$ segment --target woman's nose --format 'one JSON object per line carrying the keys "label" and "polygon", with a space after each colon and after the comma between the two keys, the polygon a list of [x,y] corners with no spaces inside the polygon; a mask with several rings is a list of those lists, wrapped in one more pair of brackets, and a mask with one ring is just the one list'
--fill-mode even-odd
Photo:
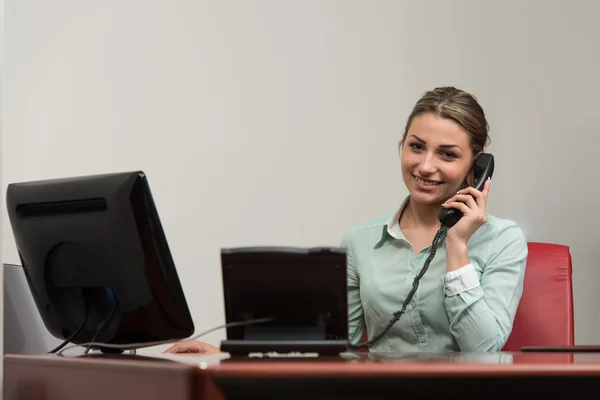
{"label": "woman's nose", "polygon": [[425,157],[424,157],[419,165],[419,172],[423,173],[424,174],[431,174],[435,172],[437,168],[434,161],[431,156],[427,156]]}

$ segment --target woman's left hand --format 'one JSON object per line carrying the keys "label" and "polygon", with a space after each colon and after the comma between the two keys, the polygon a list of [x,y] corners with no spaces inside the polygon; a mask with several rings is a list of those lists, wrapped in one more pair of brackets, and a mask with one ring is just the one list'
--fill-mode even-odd
{"label": "woman's left hand", "polygon": [[454,208],[458,209],[463,213],[463,217],[453,226],[448,231],[446,242],[453,242],[466,245],[469,239],[477,230],[481,226],[487,221],[486,208],[486,204],[491,182],[489,178],[485,183],[482,192],[472,187],[468,187],[459,191],[456,195],[447,200],[443,205],[444,208]]}

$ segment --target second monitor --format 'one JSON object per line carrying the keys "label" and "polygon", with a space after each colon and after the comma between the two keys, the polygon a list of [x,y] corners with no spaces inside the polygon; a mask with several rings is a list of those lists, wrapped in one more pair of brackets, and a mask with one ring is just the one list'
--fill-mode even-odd
{"label": "second monitor", "polygon": [[222,342],[221,350],[237,356],[255,352],[265,353],[314,352],[321,354],[338,354],[348,349],[348,324],[346,266],[346,249],[334,247],[302,248],[278,247],[244,247],[222,249],[221,254],[226,323],[265,318],[271,318],[270,322],[246,326],[228,327],[227,339]]}

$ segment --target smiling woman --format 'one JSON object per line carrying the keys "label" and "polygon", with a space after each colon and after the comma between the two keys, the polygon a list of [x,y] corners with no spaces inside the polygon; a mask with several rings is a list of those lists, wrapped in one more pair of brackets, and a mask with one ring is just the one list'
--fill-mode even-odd
{"label": "smiling woman", "polygon": [[[491,181],[487,181],[481,191],[473,188],[473,163],[489,142],[488,127],[484,112],[474,96],[453,87],[441,87],[428,92],[418,101],[408,119],[400,144],[402,177],[410,194],[396,210],[378,219],[353,227],[344,237],[343,244],[348,250],[349,328],[351,344],[358,345],[367,332],[371,351],[394,352],[498,351],[503,347],[509,335],[521,295],[527,252],[527,243],[522,231],[515,222],[489,215],[485,209]],[[441,226],[437,215],[441,207],[459,209],[464,216],[450,228]],[[423,276],[409,304],[403,305],[425,260],[435,250],[439,255],[429,265],[428,273]],[[404,318],[393,318],[398,312],[401,308],[405,309]],[[440,235],[434,250],[431,244],[439,230]]]}

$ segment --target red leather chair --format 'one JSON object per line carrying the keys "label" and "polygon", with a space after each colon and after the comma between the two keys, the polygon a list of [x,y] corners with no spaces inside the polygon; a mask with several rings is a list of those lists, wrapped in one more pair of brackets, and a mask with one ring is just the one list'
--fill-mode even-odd
{"label": "red leather chair", "polygon": [[[569,247],[563,245],[533,242],[528,242],[528,256],[524,281],[524,288],[520,303],[516,313],[512,331],[502,351],[520,351],[523,346],[570,346],[574,344],[574,327],[572,281],[572,265]],[[362,341],[367,342],[366,333]]]}
{"label": "red leather chair", "polygon": [[528,256],[524,281],[524,287],[522,297],[515,318],[512,331],[502,351],[519,351],[524,346],[569,346],[574,344],[574,327],[572,281],[572,265],[569,247],[562,245],[533,242],[528,242]]}

